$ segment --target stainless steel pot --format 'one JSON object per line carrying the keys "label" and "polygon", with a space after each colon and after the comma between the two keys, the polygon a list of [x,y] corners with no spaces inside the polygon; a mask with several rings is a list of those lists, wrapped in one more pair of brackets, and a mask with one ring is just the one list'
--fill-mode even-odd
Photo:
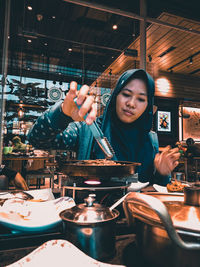
{"label": "stainless steel pot", "polygon": [[65,226],[65,231],[66,239],[72,243],[88,255],[98,260],[104,260],[112,257],[115,253],[115,222],[119,215],[119,211],[105,207],[99,204],[94,203],[95,199],[91,194],[89,197],[85,199],[85,204],[80,204],[69,209],[62,211],[60,214]]}
{"label": "stainless steel pot", "polygon": [[145,194],[132,192],[127,196],[123,204],[124,211],[129,224],[133,226],[136,233],[137,244],[142,257],[146,259],[150,265],[166,267],[168,266],[179,267],[195,267],[200,266],[200,207],[193,205],[197,194],[195,192],[193,197],[191,197],[191,189],[185,189],[190,193],[183,196],[170,194],[150,193]]}

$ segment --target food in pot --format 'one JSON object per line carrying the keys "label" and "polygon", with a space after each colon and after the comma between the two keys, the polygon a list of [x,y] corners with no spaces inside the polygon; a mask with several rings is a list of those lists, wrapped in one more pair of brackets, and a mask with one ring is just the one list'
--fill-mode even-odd
{"label": "food in pot", "polygon": [[85,164],[90,165],[107,165],[105,166],[112,165],[123,165],[120,163],[112,160],[102,159],[97,159],[93,160],[85,160],[79,161],[73,164],[76,165],[81,165],[79,164],[87,165]]}
{"label": "food in pot", "polygon": [[171,183],[167,184],[167,190],[170,192],[183,192],[185,187],[189,185],[184,184],[177,180],[173,181]]}

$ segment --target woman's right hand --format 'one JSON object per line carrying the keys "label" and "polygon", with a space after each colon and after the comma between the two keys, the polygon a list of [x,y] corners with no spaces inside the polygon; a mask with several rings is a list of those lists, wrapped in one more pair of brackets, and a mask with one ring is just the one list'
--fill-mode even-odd
{"label": "woman's right hand", "polygon": [[[83,121],[86,114],[88,114],[85,121],[88,124],[92,124],[93,122],[96,118],[97,114],[97,110],[96,103],[94,103],[94,96],[90,95],[88,95],[89,90],[89,86],[85,85],[84,84],[78,92],[77,89],[77,83],[73,80],[70,84],[70,89],[65,98],[62,104],[62,110],[65,115],[69,116],[75,121]],[[77,105],[75,104],[74,100],[77,96]],[[78,105],[81,106],[79,110],[77,106]]]}

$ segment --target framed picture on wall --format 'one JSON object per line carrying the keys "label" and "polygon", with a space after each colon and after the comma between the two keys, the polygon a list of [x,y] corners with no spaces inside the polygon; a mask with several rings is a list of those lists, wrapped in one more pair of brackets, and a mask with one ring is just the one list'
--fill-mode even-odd
{"label": "framed picture on wall", "polygon": [[171,132],[171,112],[169,111],[157,111],[157,131],[164,132]]}
{"label": "framed picture on wall", "polygon": [[200,108],[192,107],[188,107],[184,106],[186,107],[182,107],[181,115],[181,122],[178,123],[182,123],[182,127],[181,125],[178,126],[182,128],[182,140],[186,140],[189,138],[193,138],[194,140],[195,141],[200,142]]}

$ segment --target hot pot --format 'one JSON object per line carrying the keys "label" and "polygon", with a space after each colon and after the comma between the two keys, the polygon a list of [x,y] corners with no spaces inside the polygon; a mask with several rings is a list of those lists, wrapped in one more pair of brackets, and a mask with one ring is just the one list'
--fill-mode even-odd
{"label": "hot pot", "polygon": [[85,203],[77,205],[69,209],[62,211],[60,214],[65,226],[65,235],[66,239],[72,243],[88,255],[98,260],[104,260],[112,257],[115,253],[115,232],[116,220],[119,216],[119,212],[118,210],[103,206],[97,203],[95,203],[95,199],[93,195],[89,195],[89,197],[85,199]]}
{"label": "hot pot", "polygon": [[200,195],[200,188],[195,189],[187,187],[185,190],[184,196],[176,194],[148,193],[145,194],[133,192],[128,195],[123,203],[124,212],[128,222],[136,234],[137,246],[140,254],[149,264],[149,266],[157,266],[188,267],[195,267],[200,266]]}
{"label": "hot pot", "polygon": [[140,163],[124,161],[111,161],[115,164],[105,164],[101,165],[97,164],[91,164],[90,161],[86,160],[71,160],[67,161],[64,159],[60,158],[58,163],[59,165],[59,170],[69,176],[78,177],[98,177],[102,178],[107,179],[111,177],[123,177],[132,175],[135,173],[135,169],[136,167],[141,165]]}

